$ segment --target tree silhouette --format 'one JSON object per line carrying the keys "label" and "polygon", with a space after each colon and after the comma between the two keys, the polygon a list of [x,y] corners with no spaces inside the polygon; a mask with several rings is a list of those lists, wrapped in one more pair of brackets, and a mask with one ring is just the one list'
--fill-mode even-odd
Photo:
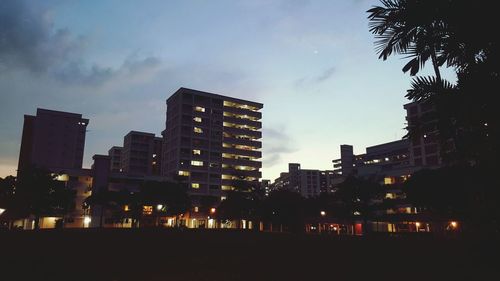
{"label": "tree silhouette", "polygon": [[34,167],[30,167],[19,172],[13,199],[15,203],[24,208],[25,212],[35,217],[35,229],[39,229],[39,221],[42,216],[58,216],[63,215],[74,209],[75,191],[66,187],[64,183],[56,180],[56,175],[46,170]]}
{"label": "tree silhouette", "polygon": [[365,232],[368,231],[367,225],[367,221],[372,215],[373,207],[372,200],[377,198],[383,190],[381,186],[378,183],[363,179],[350,176],[345,181],[338,185],[334,196],[339,200],[344,207],[345,210],[349,210],[350,215],[354,217],[358,216],[363,219],[363,228]]}
{"label": "tree silhouette", "polygon": [[187,188],[182,184],[171,182],[167,182],[145,181],[140,187],[140,192],[139,196],[141,205],[149,205],[156,206],[161,205],[165,207],[160,210],[154,208],[156,216],[163,215],[176,216],[178,221],[179,216],[187,212],[191,207],[191,201],[187,193]]}
{"label": "tree silhouette", "polygon": [[500,213],[497,202],[500,195],[498,188],[500,184],[499,180],[494,176],[494,170],[488,170],[482,167],[458,166],[453,167],[446,167],[435,170],[422,170],[415,173],[404,185],[404,190],[410,203],[418,207],[425,208],[425,212],[438,217],[453,219],[459,219],[469,225],[469,231],[477,230],[491,232],[492,230],[499,231]]}
{"label": "tree silhouette", "polygon": [[[369,9],[370,30],[376,37],[375,45],[380,58],[386,60],[391,54],[401,54],[411,59],[403,68],[404,72],[410,71],[410,75],[416,75],[424,65],[427,60],[431,59],[436,77],[418,77],[414,78],[406,97],[414,101],[428,101],[434,104],[437,112],[436,127],[441,146],[449,145],[451,139],[455,147],[451,150],[443,147],[442,151],[446,153],[445,160],[450,163],[487,162],[491,163],[500,156],[498,150],[499,114],[494,105],[495,94],[500,85],[500,58],[498,36],[492,36],[497,33],[493,19],[497,16],[494,2],[485,1],[478,5],[472,5],[466,1],[432,0],[381,0],[382,5]],[[445,64],[449,67],[453,67],[457,75],[457,82],[455,86],[442,79],[439,68]],[[408,129],[410,135],[422,133],[421,129],[414,125]],[[474,14],[474,20],[463,20],[471,17]]]}
{"label": "tree silhouette", "polygon": [[268,197],[263,203],[263,207],[262,214],[264,219],[274,224],[280,225],[280,229],[287,230],[293,232],[300,232],[304,231],[304,198],[299,193],[285,190],[280,190],[271,192]]}

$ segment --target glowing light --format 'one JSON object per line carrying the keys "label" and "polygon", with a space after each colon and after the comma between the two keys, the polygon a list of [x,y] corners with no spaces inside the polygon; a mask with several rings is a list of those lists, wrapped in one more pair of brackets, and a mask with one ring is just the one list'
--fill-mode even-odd
{"label": "glowing light", "polygon": [[57,175],[56,178],[57,181],[69,181],[69,176],[66,174],[60,174],[62,175]]}
{"label": "glowing light", "polygon": [[458,223],[454,221],[453,221],[449,224],[451,224],[452,228],[456,228],[458,225]]}
{"label": "glowing light", "polygon": [[321,216],[325,216],[326,214],[326,212],[325,211],[321,211],[320,214]]}
{"label": "glowing light", "polygon": [[91,219],[89,216],[85,216],[83,222],[84,220],[84,224],[88,225],[89,223],[90,225]]}
{"label": "glowing light", "polygon": [[211,208],[210,211],[211,214],[214,214],[216,212],[216,208]]}
{"label": "glowing light", "polygon": [[146,215],[151,215],[153,211],[153,206],[143,206],[143,214]]}
{"label": "glowing light", "polygon": [[418,229],[420,227],[420,223],[418,222],[415,223],[415,224]]}
{"label": "glowing light", "polygon": [[125,205],[124,207],[124,211],[129,211],[130,209],[129,205]]}
{"label": "glowing light", "polygon": [[157,210],[160,211],[163,207],[163,205],[162,204],[158,204],[157,206]]}
{"label": "glowing light", "polygon": [[6,211],[6,209],[0,208],[0,215]]}

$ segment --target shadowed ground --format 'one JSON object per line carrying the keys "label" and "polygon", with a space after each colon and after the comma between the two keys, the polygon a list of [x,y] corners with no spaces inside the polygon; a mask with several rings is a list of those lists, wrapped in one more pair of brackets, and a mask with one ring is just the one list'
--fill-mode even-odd
{"label": "shadowed ground", "polygon": [[343,237],[226,231],[174,230],[146,229],[134,230],[104,229],[66,230],[56,230],[13,232],[0,233],[0,280],[110,280],[324,280],[496,280],[500,274],[499,239],[485,238],[437,238],[429,236],[375,237]]}

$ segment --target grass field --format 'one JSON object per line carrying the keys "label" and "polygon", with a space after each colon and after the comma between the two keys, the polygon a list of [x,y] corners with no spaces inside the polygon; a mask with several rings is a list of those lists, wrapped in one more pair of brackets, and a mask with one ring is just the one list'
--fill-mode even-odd
{"label": "grass field", "polygon": [[106,280],[110,281],[133,280],[475,280],[500,280],[499,238],[437,238],[428,236],[380,237],[335,237],[331,236],[223,231],[140,229],[86,229],[74,230],[57,230],[8,232],[0,233],[0,281],[19,280]]}

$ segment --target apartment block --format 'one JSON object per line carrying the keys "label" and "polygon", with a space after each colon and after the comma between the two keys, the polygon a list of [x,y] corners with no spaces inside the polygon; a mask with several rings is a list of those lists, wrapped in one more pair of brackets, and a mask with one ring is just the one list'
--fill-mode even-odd
{"label": "apartment block", "polygon": [[35,116],[25,114],[18,167],[18,171],[31,166],[35,166],[57,172],[68,169],[78,169],[82,168],[86,131],[89,119],[82,118],[81,114],[58,111],[38,108]]}
{"label": "apartment block", "polygon": [[416,166],[421,166],[431,168],[436,168],[442,166],[442,157],[438,137],[437,119],[435,106],[430,102],[414,102],[404,105],[407,114],[406,118],[408,126],[410,130],[409,138],[410,142],[410,155],[411,163]]}
{"label": "apartment block", "polygon": [[163,165],[162,172],[164,176],[179,178],[188,183],[191,195],[198,195],[223,196],[226,190],[252,187],[259,188],[261,175],[260,169],[262,165],[260,160],[262,155],[261,149],[262,127],[261,121],[263,104],[251,101],[185,88],[179,88],[167,101],[166,128],[163,134],[165,140],[163,150]]}
{"label": "apartment block", "polygon": [[123,147],[114,146],[108,150],[108,155],[110,158],[110,170],[113,172],[120,172],[122,168],[121,158]]}
{"label": "apartment block", "polygon": [[[121,171],[126,174],[131,175],[159,175],[161,168],[161,163],[160,156],[162,153],[162,138],[157,137],[152,133],[134,131],[130,131],[124,138],[123,147],[121,155]],[[110,165],[114,165],[112,161]]]}
{"label": "apartment block", "polygon": [[333,191],[333,187],[335,175],[333,170],[302,169],[300,164],[296,163],[289,163],[289,171],[281,173],[279,178],[277,178],[271,186],[271,190],[287,190],[297,192],[306,198],[318,196],[323,192],[328,193]]}
{"label": "apartment block", "polygon": [[[354,155],[351,145],[349,151],[345,148],[349,145],[341,145],[341,158],[333,160],[334,173],[340,175],[344,178],[350,175],[354,175],[360,177],[378,181],[388,184],[403,182],[407,177],[419,168],[411,163],[410,158],[410,141],[407,139],[402,139],[365,148],[367,153]],[[347,169],[348,173],[345,172]]]}

